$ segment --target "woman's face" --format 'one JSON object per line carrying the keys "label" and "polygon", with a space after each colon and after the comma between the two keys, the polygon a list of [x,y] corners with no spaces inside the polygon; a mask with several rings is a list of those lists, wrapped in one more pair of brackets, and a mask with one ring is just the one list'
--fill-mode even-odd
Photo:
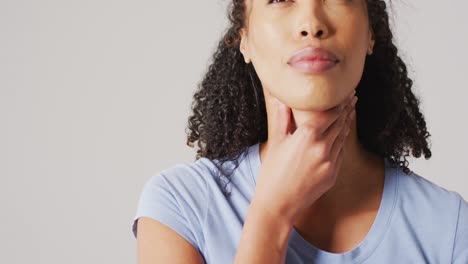
{"label": "woman's face", "polygon": [[[247,61],[251,60],[264,89],[265,94],[271,94],[293,109],[308,111],[312,110],[319,111],[328,109],[340,103],[358,84],[362,75],[366,54],[373,46],[373,36],[368,21],[367,9],[365,0],[246,0],[246,6],[247,28],[241,30],[241,51]],[[305,73],[295,69],[287,62],[293,54],[306,46],[320,47],[332,52],[336,55],[339,61],[333,68],[319,73]],[[321,30],[321,35],[317,34]]]}

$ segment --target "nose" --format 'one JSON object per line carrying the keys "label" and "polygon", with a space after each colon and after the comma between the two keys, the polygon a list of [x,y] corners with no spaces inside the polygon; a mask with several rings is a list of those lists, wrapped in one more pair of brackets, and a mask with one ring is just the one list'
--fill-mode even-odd
{"label": "nose", "polygon": [[303,10],[300,13],[300,18],[301,24],[300,22],[298,28],[299,34],[298,38],[304,38],[310,35],[314,38],[326,38],[329,33],[329,28],[325,17],[324,10],[321,4],[321,1],[304,1],[304,7],[299,9]]}
{"label": "nose", "polygon": [[[314,36],[312,37],[321,38],[324,34],[322,29],[316,29],[318,30],[311,31],[311,34]],[[302,30],[300,34],[301,36],[305,37],[309,35],[308,31],[306,30]]]}

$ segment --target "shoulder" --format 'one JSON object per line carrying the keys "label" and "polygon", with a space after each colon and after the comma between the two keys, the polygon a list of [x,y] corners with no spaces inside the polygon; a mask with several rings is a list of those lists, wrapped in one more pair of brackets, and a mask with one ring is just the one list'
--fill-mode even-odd
{"label": "shoulder", "polygon": [[[413,226],[413,230],[418,230],[422,232],[427,229],[436,230],[440,236],[447,236],[448,241],[455,232],[455,226],[457,225],[460,206],[461,196],[455,191],[449,190],[434,182],[414,172],[408,175],[399,169],[398,176],[397,201],[398,215],[401,220],[408,225]],[[445,232],[444,234],[439,232]]]}
{"label": "shoulder", "polygon": [[[446,235],[457,233],[456,227],[461,225],[468,226],[466,215],[468,214],[468,204],[458,192],[445,188],[429,179],[423,177],[417,173],[413,172],[409,175],[405,174],[402,170],[398,169],[398,182],[397,195],[399,215],[402,216],[413,224],[420,226],[430,226],[435,230],[446,230]],[[440,228],[445,226],[445,229]]]}
{"label": "shoulder", "polygon": [[207,194],[206,187],[213,171],[212,163],[209,159],[202,158],[197,161],[177,164],[162,170],[150,177],[145,183],[141,192],[136,213],[133,220],[133,231],[135,238],[137,235],[137,219],[143,216],[154,219],[174,230],[188,241],[201,252],[204,245],[204,241],[202,230],[207,209]]}
{"label": "shoulder", "polygon": [[457,259],[460,261],[454,263],[468,263],[468,230],[468,204],[458,192],[445,188],[438,184],[414,172],[408,175],[404,173],[401,169],[398,169],[398,184],[397,193],[398,201],[397,212],[394,220],[401,230],[411,230],[411,235],[420,238],[419,245],[425,244],[429,248],[446,248],[448,252],[453,252],[453,260]]}
{"label": "shoulder", "polygon": [[221,192],[226,186],[226,178],[222,177],[230,173],[229,180],[236,186],[239,182],[243,183],[248,180],[251,175],[244,155],[240,155],[238,159],[234,160],[228,160],[221,164],[218,159],[210,159],[203,157],[191,162],[179,163],[167,168],[161,170],[150,178],[145,185],[148,191],[161,192],[161,189],[166,190],[169,195],[178,202],[190,206],[194,209],[206,210],[208,204],[209,196],[214,192]]}
{"label": "shoulder", "polygon": [[399,184],[398,188],[400,197],[403,203],[417,203],[421,209],[425,209],[429,208],[433,210],[438,209],[445,211],[449,209],[458,210],[461,196],[456,192],[443,187],[427,178],[423,177],[419,173],[413,172],[407,176],[400,168],[398,172],[399,176]]}
{"label": "shoulder", "polygon": [[213,161],[203,157],[195,161],[183,163],[178,163],[161,170],[149,178],[145,184],[143,193],[147,193],[150,198],[154,198],[147,202],[160,203],[164,201],[167,203],[171,203],[185,212],[191,212],[196,215],[201,219],[205,213],[208,202],[208,187],[210,182],[213,181],[216,169]]}
{"label": "shoulder", "polygon": [[201,158],[196,161],[176,164],[160,171],[155,175],[151,177],[150,181],[155,183],[162,182],[175,191],[181,192],[185,190],[190,192],[195,191],[199,194],[206,191],[207,182],[212,178],[215,171],[215,166],[213,162],[206,158]]}
{"label": "shoulder", "polygon": [[[249,147],[246,147],[235,159],[222,162],[217,159],[210,159],[203,156],[195,161],[183,163],[179,163],[168,168],[162,170],[150,180],[157,182],[163,182],[173,188],[175,192],[181,195],[187,194],[193,197],[200,197],[203,192],[205,197],[213,192],[217,193],[227,191],[233,188],[238,188],[242,189],[254,183],[249,158]],[[227,183],[230,185],[228,189]]]}
{"label": "shoulder", "polygon": [[421,220],[418,224],[425,226],[434,225],[429,233],[433,233],[437,234],[437,240],[445,242],[449,245],[452,251],[452,263],[460,264],[468,263],[468,202],[458,192],[447,189],[417,174],[414,173],[408,176],[402,174],[400,178],[400,189],[402,189],[401,198],[401,205],[406,208],[405,214]]}

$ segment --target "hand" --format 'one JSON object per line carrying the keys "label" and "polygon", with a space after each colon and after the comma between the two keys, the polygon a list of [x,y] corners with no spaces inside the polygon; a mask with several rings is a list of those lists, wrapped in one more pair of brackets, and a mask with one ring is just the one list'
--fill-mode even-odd
{"label": "hand", "polygon": [[335,184],[338,170],[341,166],[343,156],[342,152],[345,140],[350,130],[351,121],[355,118],[355,106],[357,99],[353,93],[339,105],[326,111],[316,113],[314,124],[308,123],[297,127],[295,131],[291,134],[291,109],[272,96],[266,100],[272,115],[271,120],[277,120],[268,134],[268,142],[257,179],[256,189],[253,200],[258,204],[278,215],[285,217],[292,223],[299,212],[312,204]]}

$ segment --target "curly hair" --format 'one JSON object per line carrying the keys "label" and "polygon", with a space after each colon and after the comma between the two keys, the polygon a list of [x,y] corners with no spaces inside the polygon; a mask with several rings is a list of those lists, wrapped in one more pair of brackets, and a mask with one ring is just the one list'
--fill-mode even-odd
{"label": "curly hair", "polygon": [[[204,157],[222,164],[228,161],[234,161],[235,169],[238,165],[237,160],[247,147],[267,140],[267,118],[265,102],[261,83],[251,63],[246,65],[239,49],[240,37],[240,29],[244,27],[246,12],[245,0],[231,0],[228,15],[230,24],[218,44],[205,76],[199,84],[191,106],[192,114],[188,120],[187,145],[193,148],[196,141],[198,148],[196,158]],[[419,108],[419,100],[413,93],[411,89],[413,82],[408,76],[407,67],[399,55],[393,40],[393,35],[390,29],[386,2],[381,0],[366,0],[369,22],[374,33],[375,43],[372,55],[366,57],[362,77],[356,89],[356,94],[359,98],[356,108],[358,139],[364,148],[383,158],[387,158],[392,165],[401,167],[406,174],[411,174],[407,157],[411,154],[418,159],[423,154],[426,159],[430,159],[431,153],[428,143],[428,133],[424,117]],[[230,182],[230,173],[225,172],[215,163],[222,177],[217,179],[225,186]],[[229,193],[223,188],[224,194]]]}

